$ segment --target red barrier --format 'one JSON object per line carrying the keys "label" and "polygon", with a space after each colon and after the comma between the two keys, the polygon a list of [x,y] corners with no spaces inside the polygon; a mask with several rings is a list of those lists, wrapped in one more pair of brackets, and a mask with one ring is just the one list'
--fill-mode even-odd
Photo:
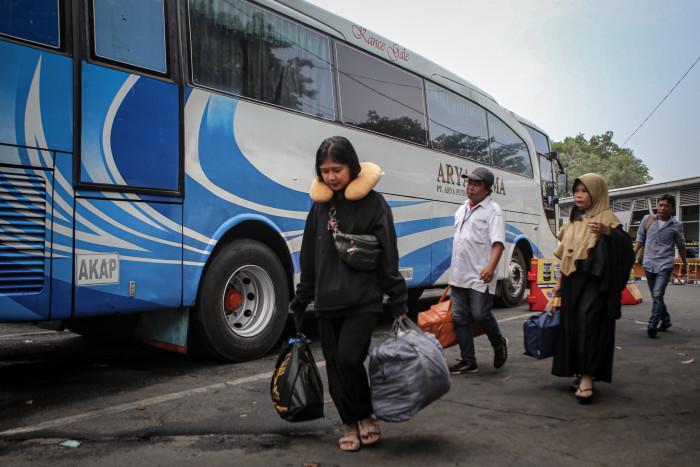
{"label": "red barrier", "polygon": [[[526,298],[530,311],[543,311],[548,303],[553,298],[553,294],[552,290],[559,277],[559,269],[560,261],[556,259],[532,259],[530,269],[527,275],[527,279],[530,283],[530,291]],[[633,273],[631,270],[630,279],[622,293],[622,305],[634,305],[642,302],[642,296],[634,279]],[[557,297],[554,306],[559,306],[561,301]]]}

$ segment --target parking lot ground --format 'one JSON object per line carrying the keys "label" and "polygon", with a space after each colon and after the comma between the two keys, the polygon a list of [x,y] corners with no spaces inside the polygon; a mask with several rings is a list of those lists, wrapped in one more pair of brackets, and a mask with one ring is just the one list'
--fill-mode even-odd
{"label": "parking lot ground", "polygon": [[[502,369],[492,368],[492,352],[485,336],[476,339],[479,373],[453,376],[450,392],[417,414],[411,421],[397,424],[382,423],[382,440],[355,453],[342,453],[336,445],[342,428],[329,396],[324,419],[290,425],[278,418],[269,400],[269,373],[276,357],[273,353],[259,361],[233,365],[217,364],[168,356],[152,368],[146,358],[160,359],[159,354],[150,349],[114,366],[108,383],[94,381],[101,390],[85,393],[83,404],[68,393],[62,407],[59,394],[39,413],[29,410],[24,417],[16,403],[28,382],[19,380],[0,392],[0,443],[0,461],[5,465],[302,465],[339,466],[504,465],[647,465],[696,466],[700,457],[700,313],[700,285],[669,285],[667,299],[674,326],[651,340],[644,331],[651,307],[646,282],[638,282],[645,302],[623,308],[617,327],[613,383],[595,385],[595,399],[591,405],[579,405],[568,388],[570,380],[550,376],[551,359],[539,360],[523,355],[522,324],[531,313],[526,306],[495,310],[503,332],[509,339],[509,359]],[[60,373],[35,382],[80,392],[80,373],[75,367],[64,367],[71,382],[62,381]],[[375,334],[374,345],[385,338],[392,321],[386,319]],[[455,346],[444,351],[450,365],[460,354]],[[75,449],[58,444],[68,439],[81,442]],[[27,376],[24,371],[4,372],[0,365],[0,377],[10,374]],[[313,350],[322,366],[324,361],[316,344]],[[151,381],[139,370],[152,371]],[[432,302],[421,300],[422,307]]]}

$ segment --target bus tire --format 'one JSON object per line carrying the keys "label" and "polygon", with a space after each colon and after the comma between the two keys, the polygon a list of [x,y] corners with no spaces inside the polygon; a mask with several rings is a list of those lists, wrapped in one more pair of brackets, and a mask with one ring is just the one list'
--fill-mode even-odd
{"label": "bus tire", "polygon": [[196,307],[191,315],[191,329],[195,340],[193,347],[203,350],[214,358],[231,361],[243,361],[258,358],[270,351],[280,337],[287,318],[289,298],[287,277],[281,262],[271,249],[260,242],[248,239],[234,240],[211,259],[211,263],[203,274]]}
{"label": "bus tire", "polygon": [[526,260],[524,255],[519,247],[515,247],[508,267],[507,278],[502,280],[500,284],[500,296],[496,298],[496,304],[501,307],[514,307],[520,305],[524,297],[526,286],[527,275]]}

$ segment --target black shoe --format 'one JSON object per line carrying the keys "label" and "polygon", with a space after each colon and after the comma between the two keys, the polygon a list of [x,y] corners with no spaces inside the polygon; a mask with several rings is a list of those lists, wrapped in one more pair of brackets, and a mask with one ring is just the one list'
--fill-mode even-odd
{"label": "black shoe", "polygon": [[669,322],[665,321],[661,321],[657,328],[659,332],[665,332],[672,324]]}
{"label": "black shoe", "polygon": [[450,374],[461,374],[474,373],[478,372],[478,365],[474,362],[466,362],[460,359],[457,364],[449,368]]}
{"label": "black shoe", "polygon": [[505,363],[507,359],[508,354],[507,349],[507,338],[503,337],[503,341],[502,344],[494,348],[494,368],[501,368]]}
{"label": "black shoe", "polygon": [[651,325],[649,325],[647,329],[647,332],[648,336],[652,338],[656,336],[657,332],[657,328]]}

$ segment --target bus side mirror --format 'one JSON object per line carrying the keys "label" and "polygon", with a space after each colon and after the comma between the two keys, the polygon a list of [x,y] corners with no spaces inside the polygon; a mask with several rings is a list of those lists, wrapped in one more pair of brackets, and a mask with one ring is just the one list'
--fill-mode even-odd
{"label": "bus side mirror", "polygon": [[560,193],[564,193],[568,192],[568,176],[566,173],[562,173],[557,175],[557,191]]}

